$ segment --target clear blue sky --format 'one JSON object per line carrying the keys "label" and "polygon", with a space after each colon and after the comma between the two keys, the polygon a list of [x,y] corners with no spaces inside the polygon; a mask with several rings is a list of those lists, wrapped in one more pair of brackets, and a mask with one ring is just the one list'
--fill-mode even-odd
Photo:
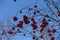
{"label": "clear blue sky", "polygon": [[[35,2],[35,0],[18,0],[15,2],[12,0],[0,0],[0,22],[4,22],[3,23],[7,20],[5,19],[11,19],[9,20],[13,21],[11,20],[14,15],[16,15],[17,11],[22,8],[26,7]],[[13,37],[9,39],[13,40],[13,39],[16,40],[32,40],[31,37],[21,37],[18,35],[14,35],[16,36],[11,36]],[[40,8],[44,8],[42,7],[43,5],[46,9],[44,2],[41,0],[37,3]],[[56,0],[56,2],[57,2],[57,1]],[[16,38],[17,39],[15,39],[15,38]]]}

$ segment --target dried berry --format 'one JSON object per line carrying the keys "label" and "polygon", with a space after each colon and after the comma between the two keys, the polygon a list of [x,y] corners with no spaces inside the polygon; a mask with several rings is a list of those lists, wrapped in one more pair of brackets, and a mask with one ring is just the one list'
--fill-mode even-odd
{"label": "dried berry", "polygon": [[23,15],[23,18],[24,20],[27,19],[29,18],[25,15]]}
{"label": "dried berry", "polygon": [[18,19],[15,15],[13,18],[14,21],[17,21]]}
{"label": "dried berry", "polygon": [[19,21],[19,24],[18,22],[17,27],[22,28],[23,26],[23,21]]}
{"label": "dried berry", "polygon": [[52,32],[55,33],[56,31],[56,29],[53,29]]}
{"label": "dried berry", "polygon": [[25,24],[27,24],[31,22],[29,21],[27,16],[25,15],[23,15],[23,19]]}
{"label": "dried berry", "polygon": [[60,16],[60,13],[58,13],[58,16]]}
{"label": "dried berry", "polygon": [[52,36],[50,40],[55,40],[54,36],[53,38]]}
{"label": "dried berry", "polygon": [[24,22],[25,24],[29,24],[31,22],[27,19],[25,19]]}
{"label": "dried berry", "polygon": [[42,24],[48,25],[48,22],[47,21],[43,21]]}
{"label": "dried berry", "polygon": [[10,34],[14,34],[14,32],[10,30],[7,32]]}
{"label": "dried berry", "polygon": [[40,27],[43,28],[47,26],[45,24],[41,24]]}
{"label": "dried berry", "polygon": [[50,33],[52,31],[48,29],[47,32]]}
{"label": "dried berry", "polygon": [[48,36],[52,36],[51,32],[50,34],[49,32]]}
{"label": "dried berry", "polygon": [[43,32],[44,30],[44,28],[42,28],[41,27],[40,32]]}
{"label": "dried berry", "polygon": [[33,30],[37,29],[37,25],[33,23],[32,25],[31,23],[31,25],[33,29]]}

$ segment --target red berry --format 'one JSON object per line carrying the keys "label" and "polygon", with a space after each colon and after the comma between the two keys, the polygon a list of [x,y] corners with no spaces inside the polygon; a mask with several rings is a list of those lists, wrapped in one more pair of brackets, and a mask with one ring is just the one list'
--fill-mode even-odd
{"label": "red berry", "polygon": [[53,37],[51,37],[50,40],[55,40],[55,38]]}
{"label": "red berry", "polygon": [[23,15],[23,18],[24,20],[27,19],[29,18],[25,15]]}
{"label": "red berry", "polygon": [[52,32],[55,33],[56,31],[56,29],[53,29]]}
{"label": "red berry", "polygon": [[52,31],[48,29],[47,32],[50,33]]}
{"label": "red berry", "polygon": [[41,24],[40,27],[43,28],[47,25],[44,24]]}
{"label": "red berry", "polygon": [[60,13],[58,13],[58,16],[60,16]]}
{"label": "red berry", "polygon": [[30,20],[29,22],[27,18],[25,21],[24,19],[25,24],[31,23],[30,22]]}
{"label": "red berry", "polygon": [[40,31],[41,32],[45,29],[43,28],[41,28]]}
{"label": "red berry", "polygon": [[52,36],[51,32],[50,34],[49,32],[48,36]]}
{"label": "red berry", "polygon": [[33,29],[33,30],[37,29],[37,25],[33,23],[32,25],[31,23],[31,25]]}
{"label": "red berry", "polygon": [[18,19],[15,15],[13,18],[14,21],[17,21]]}
{"label": "red berry", "polygon": [[14,34],[14,32],[10,30],[7,32],[10,34]]}
{"label": "red berry", "polygon": [[29,21],[27,16],[25,15],[23,15],[23,19],[25,24],[27,24],[31,22]]}
{"label": "red berry", "polygon": [[18,21],[20,22],[16,25],[20,28],[24,27],[23,26],[23,21]]}
{"label": "red berry", "polygon": [[42,24],[48,25],[48,22],[47,21],[43,21]]}
{"label": "red berry", "polygon": [[48,22],[44,20],[46,19],[45,18],[42,20],[42,24],[40,26],[41,28],[45,28],[46,26],[47,24],[48,26]]}

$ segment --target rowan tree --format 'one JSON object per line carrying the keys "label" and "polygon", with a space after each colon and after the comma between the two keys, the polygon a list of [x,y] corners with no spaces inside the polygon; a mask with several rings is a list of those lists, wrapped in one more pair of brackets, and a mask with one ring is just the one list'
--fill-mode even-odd
{"label": "rowan tree", "polygon": [[[56,0],[43,0],[41,1],[41,0],[34,0],[34,1],[37,1],[26,7],[25,7],[18,10],[17,13],[15,13],[16,15],[15,15],[12,18],[14,22],[16,22],[16,24],[13,23],[13,22],[11,22],[11,20],[8,20],[8,23],[10,25],[6,26],[7,25],[1,24],[1,26],[0,26],[2,28],[2,32],[1,33],[2,36],[1,36],[1,40],[5,40],[3,39],[4,34],[7,37],[8,40],[10,40],[10,38],[8,36],[14,36],[14,35],[18,35],[18,33],[22,33],[23,35],[19,34],[20,36],[29,37],[31,36],[32,39],[31,40],[60,40],[60,39],[57,39],[60,38],[60,7],[59,7],[60,5],[59,5],[60,4],[60,1],[59,0],[57,1]],[[17,0],[13,0],[15,3]],[[39,3],[43,1],[43,3],[42,4]],[[21,17],[18,17],[19,14]],[[40,6],[42,6],[42,8]],[[20,20],[22,18],[22,20]],[[5,27],[7,28],[5,29]],[[30,29],[32,29],[31,31]],[[7,34],[9,34],[7,35]],[[28,34],[30,34],[28,35]],[[39,34],[37,35],[37,34]],[[44,4],[43,4],[44,3]],[[43,4],[43,5],[42,4]],[[9,28],[9,29],[8,29]],[[30,30],[30,31],[29,30]],[[57,36],[56,36],[57,35]]]}

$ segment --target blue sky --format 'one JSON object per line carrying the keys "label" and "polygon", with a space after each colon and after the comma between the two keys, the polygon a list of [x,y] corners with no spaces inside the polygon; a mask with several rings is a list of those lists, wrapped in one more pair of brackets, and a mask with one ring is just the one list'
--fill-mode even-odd
{"label": "blue sky", "polygon": [[[7,18],[8,19],[13,22],[12,19],[12,17],[16,15],[17,11],[21,9],[22,8],[30,6],[28,7],[30,7],[34,6],[31,4],[37,1],[33,0],[18,0],[15,2],[12,0],[0,0],[0,22],[4,23],[7,22]],[[14,39],[15,40],[32,40],[31,35],[30,37],[26,37],[20,36],[16,34],[16,35],[9,38],[12,40]],[[39,0],[38,3],[34,3],[38,5],[38,7],[42,9],[47,8],[46,5],[43,1],[44,0]],[[51,17],[55,18],[57,17],[50,15],[52,14],[49,14]],[[49,13],[47,12],[46,12],[47,14]],[[23,34],[22,32],[21,36]],[[57,2],[57,1],[56,0],[56,2]],[[59,4],[59,6],[60,6],[60,5]],[[54,11],[55,11],[55,10],[54,9]],[[44,12],[44,11],[43,10],[43,12]],[[20,19],[21,19],[21,18],[20,17]],[[50,24],[51,24],[51,23],[50,22]],[[52,22],[52,24],[53,24],[53,23]],[[56,22],[56,24],[57,24],[57,23]],[[28,27],[27,28],[28,30]],[[31,29],[30,28],[30,30],[31,30]],[[23,29],[23,31],[24,31],[24,30]],[[5,38],[5,40],[6,40],[6,39]]]}
{"label": "blue sky", "polygon": [[[5,24],[6,21],[7,23],[7,19],[10,19],[12,21],[11,18],[12,20],[12,17],[16,15],[16,12],[22,8],[26,7],[26,6],[35,2],[34,0],[25,0],[27,1],[23,0],[18,0],[15,2],[12,0],[0,0],[0,24],[1,22]],[[8,37],[12,40],[14,39],[15,40],[32,40],[31,37],[24,37],[22,36],[16,35],[14,36],[10,37],[12,38]],[[6,38],[3,39],[6,40]],[[31,2],[31,3],[30,4],[30,2]]]}

